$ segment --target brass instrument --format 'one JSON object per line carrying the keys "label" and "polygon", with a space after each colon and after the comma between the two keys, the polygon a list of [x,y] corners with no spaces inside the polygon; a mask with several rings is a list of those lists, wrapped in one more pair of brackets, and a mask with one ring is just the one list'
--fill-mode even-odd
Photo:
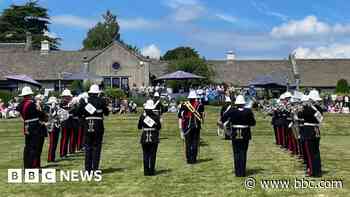
{"label": "brass instrument", "polygon": [[202,122],[202,117],[200,113],[193,107],[189,101],[185,101],[187,102],[184,102],[184,104],[187,108],[196,118],[198,120],[201,122]]}

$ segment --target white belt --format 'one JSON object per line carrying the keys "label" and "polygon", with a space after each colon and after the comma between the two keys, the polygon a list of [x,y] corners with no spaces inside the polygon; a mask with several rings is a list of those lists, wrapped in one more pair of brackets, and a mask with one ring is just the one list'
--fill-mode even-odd
{"label": "white belt", "polygon": [[39,118],[35,118],[33,119],[29,119],[24,121],[25,123],[29,123],[39,121]]}
{"label": "white belt", "polygon": [[249,128],[249,126],[247,125],[232,125],[232,128]]}
{"label": "white belt", "polygon": [[155,131],[157,129],[153,128],[143,128],[143,131]]}
{"label": "white belt", "polygon": [[96,113],[102,113],[104,111],[102,110],[96,110]]}
{"label": "white belt", "polygon": [[103,120],[103,118],[101,117],[86,117],[86,120]]}
{"label": "white belt", "polygon": [[319,127],[321,125],[314,123],[304,123],[304,126],[312,126]]}

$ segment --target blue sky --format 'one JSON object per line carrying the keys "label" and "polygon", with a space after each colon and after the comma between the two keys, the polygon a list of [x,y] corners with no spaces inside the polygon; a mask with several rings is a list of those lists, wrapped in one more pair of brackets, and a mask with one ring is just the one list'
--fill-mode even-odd
{"label": "blue sky", "polygon": [[[101,19],[101,15],[108,9],[118,16],[121,28],[121,35],[123,40],[140,48],[144,54],[156,57],[170,49],[180,46],[190,46],[198,50],[200,54],[208,59],[224,59],[226,51],[233,50],[239,59],[277,59],[286,58],[293,50],[299,58],[350,58],[350,41],[349,37],[350,31],[350,4],[345,0],[252,0],[149,0],[145,1],[135,0],[38,0],[41,5],[48,8],[52,21],[50,29],[52,35],[62,38],[62,50],[75,50],[81,48],[82,42],[88,29]],[[25,0],[0,0],[0,10],[7,8],[11,3],[20,4]]]}

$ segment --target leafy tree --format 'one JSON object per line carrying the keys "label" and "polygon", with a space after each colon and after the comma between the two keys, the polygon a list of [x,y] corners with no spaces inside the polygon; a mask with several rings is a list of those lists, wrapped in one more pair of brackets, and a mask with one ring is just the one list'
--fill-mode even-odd
{"label": "leafy tree", "polygon": [[120,28],[119,25],[117,21],[117,17],[114,15],[108,10],[107,11],[103,16],[103,22],[98,22],[95,27],[94,27],[88,31],[87,36],[84,40],[83,43],[83,49],[85,50],[92,49],[90,50],[102,49],[106,47],[112,42],[115,40],[120,40],[120,36],[119,32]]}
{"label": "leafy tree", "polygon": [[81,93],[83,89],[83,82],[79,80],[77,80],[73,81],[70,85],[70,90],[72,90],[73,94],[76,94],[74,95]]}
{"label": "leafy tree", "polygon": [[138,54],[141,54],[141,50],[136,46],[129,44],[126,43],[122,40],[118,41],[125,46],[125,47],[134,52]]}
{"label": "leafy tree", "polygon": [[199,59],[200,57],[198,53],[195,49],[188,47],[180,47],[173,49],[166,52],[162,58],[162,60],[167,60],[165,61],[173,60],[177,60],[189,58],[195,58]]}
{"label": "leafy tree", "polygon": [[45,32],[50,32],[48,27],[50,18],[48,14],[47,9],[39,6],[37,1],[30,1],[23,5],[12,5],[8,8],[4,10],[0,16],[0,42],[20,43],[26,41],[26,32],[30,32],[32,35],[32,45],[33,49],[40,49],[42,40],[47,40],[50,42],[50,46],[52,50],[57,50],[59,45],[59,38],[52,38],[45,34]]}
{"label": "leafy tree", "polygon": [[336,93],[342,94],[346,94],[350,92],[349,90],[349,86],[347,80],[345,79],[341,79],[339,80],[338,80],[336,88]]}

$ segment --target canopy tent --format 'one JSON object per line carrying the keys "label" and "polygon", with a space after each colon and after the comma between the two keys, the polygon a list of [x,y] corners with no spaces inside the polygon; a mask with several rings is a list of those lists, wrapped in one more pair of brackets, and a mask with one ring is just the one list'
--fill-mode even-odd
{"label": "canopy tent", "polygon": [[266,75],[261,75],[257,76],[254,80],[250,81],[249,85],[251,86],[262,87],[266,87],[264,88],[271,87],[281,87],[294,86],[290,84],[289,83],[289,79],[287,75],[277,74],[270,74]]}
{"label": "canopy tent", "polygon": [[79,73],[66,74],[63,76],[63,80],[103,80],[103,78],[102,77],[95,74],[83,72],[79,72]]}
{"label": "canopy tent", "polygon": [[200,76],[190,73],[182,71],[178,71],[168,74],[162,76],[157,78],[156,80],[183,80],[200,79],[205,79],[205,77]]}
{"label": "canopy tent", "polygon": [[41,87],[41,84],[30,77],[26,75],[20,74],[22,75],[9,75],[4,77],[8,80],[11,80],[24,83],[30,84],[32,85]]}

